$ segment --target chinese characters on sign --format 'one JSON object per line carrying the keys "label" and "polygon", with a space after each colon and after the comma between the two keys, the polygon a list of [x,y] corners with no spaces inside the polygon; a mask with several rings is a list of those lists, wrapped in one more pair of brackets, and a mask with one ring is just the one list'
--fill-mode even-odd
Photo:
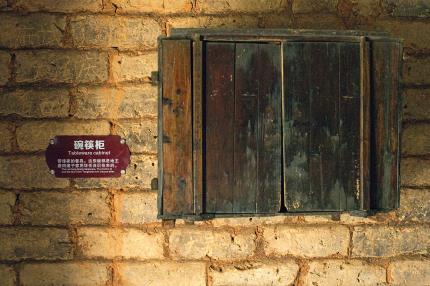
{"label": "chinese characters on sign", "polygon": [[130,152],[124,140],[117,136],[112,135],[108,136],[89,136],[58,136],[52,139],[46,153],[46,160],[52,174],[58,177],[82,178],[95,177],[118,177],[125,172],[130,160]]}
{"label": "chinese characters on sign", "polygon": [[93,149],[100,150],[104,150],[104,140],[75,140],[74,143],[74,149],[77,150],[95,150]]}

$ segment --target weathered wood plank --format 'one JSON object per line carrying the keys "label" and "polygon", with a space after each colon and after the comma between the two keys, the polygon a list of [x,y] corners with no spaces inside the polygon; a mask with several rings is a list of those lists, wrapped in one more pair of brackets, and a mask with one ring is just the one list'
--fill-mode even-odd
{"label": "weathered wood plank", "polygon": [[274,44],[258,44],[257,72],[254,80],[258,81],[258,143],[258,158],[258,183],[256,199],[256,213],[274,213],[280,211],[281,195],[281,168],[282,164],[281,121],[281,70],[280,45]]}
{"label": "weathered wood plank", "polygon": [[236,43],[235,78],[235,122],[234,145],[234,163],[235,179],[233,212],[238,213],[254,213],[256,210],[256,197],[258,185],[258,122],[259,118],[258,109],[258,81],[256,76],[258,73],[258,45],[250,43]]}
{"label": "weathered wood plank", "polygon": [[339,124],[340,138],[339,161],[339,170],[338,175],[344,188],[344,192],[341,196],[340,205],[340,209],[345,210],[355,210],[360,208],[361,185],[360,172],[360,100],[360,48],[359,44],[340,44],[339,70],[340,98],[340,119]]}
{"label": "weathered wood plank", "polygon": [[340,201],[340,193],[344,191],[338,176],[338,163],[339,135],[338,124],[339,120],[339,56],[337,43],[309,43],[311,51],[308,68],[311,73],[311,80],[308,89],[310,97],[310,116],[312,124],[310,130],[310,143],[309,156],[316,159],[310,161],[310,185],[309,202],[308,206],[305,210],[338,210]]}
{"label": "weathered wood plank", "polygon": [[371,113],[372,117],[371,136],[371,157],[373,161],[371,172],[371,209],[390,209],[398,207],[399,197],[399,180],[398,176],[399,160],[399,141],[398,137],[399,129],[399,111],[400,98],[399,91],[399,68],[401,48],[399,43],[393,42],[376,41],[371,44],[372,50],[372,71],[371,75],[372,85]]}
{"label": "weathered wood plank", "polygon": [[162,40],[162,80],[163,88],[161,113],[163,130],[162,138],[163,168],[162,188],[163,192],[163,214],[172,215],[193,214],[194,210],[192,168],[192,115],[191,64],[191,41],[187,40]]}
{"label": "weathered wood plank", "polygon": [[233,213],[234,153],[234,116],[235,112],[234,91],[234,78],[235,44],[221,43],[209,43],[206,44],[206,65],[205,69],[206,79],[206,93],[205,98],[206,114],[205,118],[206,126],[205,128],[206,144],[206,213]]}
{"label": "weathered wood plank", "polygon": [[286,183],[285,200],[288,211],[331,211],[347,209],[356,209],[360,201],[360,54],[359,43],[321,43],[309,42],[299,43],[284,44],[285,124],[284,132],[285,140],[285,177]]}
{"label": "weathered wood plank", "polygon": [[193,181],[194,203],[194,208],[196,216],[203,213],[204,204],[203,193],[203,156],[204,158],[203,149],[203,130],[204,126],[203,121],[203,50],[203,44],[197,36],[193,41],[193,45],[192,49],[193,55],[192,65],[193,73],[192,85],[193,91],[193,155]]}
{"label": "weathered wood plank", "polygon": [[285,205],[288,211],[292,212],[305,210],[312,202],[308,200],[308,195],[310,191],[309,179],[310,177],[309,139],[310,123],[310,95],[308,90],[311,80],[309,68],[311,52],[310,46],[305,43],[292,43],[286,42],[283,47],[284,89],[284,110],[285,114],[284,129],[283,133],[285,145],[284,150],[285,154],[284,177],[286,187],[284,191],[285,201]]}

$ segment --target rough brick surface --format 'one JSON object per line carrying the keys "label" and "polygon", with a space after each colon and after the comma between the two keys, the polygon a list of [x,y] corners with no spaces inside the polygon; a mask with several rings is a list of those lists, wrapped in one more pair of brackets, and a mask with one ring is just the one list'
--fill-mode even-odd
{"label": "rough brick surface", "polygon": [[69,186],[69,181],[66,179],[62,179],[56,178],[50,174],[44,157],[40,156],[4,156],[0,158],[0,187],[8,188],[27,189],[31,189],[64,188]]}
{"label": "rough brick surface", "polygon": [[9,92],[3,93],[0,97],[0,115],[4,116],[11,115],[18,115],[24,117],[40,118],[61,117],[67,117],[69,108],[69,95],[67,89],[55,89],[33,90],[27,90],[19,89]]}
{"label": "rough brick surface", "polygon": [[16,6],[21,10],[32,12],[42,11],[51,12],[65,12],[69,13],[78,12],[97,12],[102,10],[102,0],[70,0],[66,1],[50,0],[37,0],[33,1],[23,0],[16,0]]}
{"label": "rough brick surface", "polygon": [[12,224],[13,222],[13,213],[12,211],[15,204],[16,198],[15,194],[12,192],[0,191],[0,224]]}
{"label": "rough brick surface", "polygon": [[403,113],[403,119],[406,119],[426,120],[430,119],[430,113],[428,112],[430,109],[430,89],[424,89],[426,90],[418,89],[406,89],[404,95],[403,100],[404,104]]}
{"label": "rough brick surface", "polygon": [[0,122],[0,135],[1,133],[0,140],[0,152],[11,152],[12,150],[12,146],[15,139],[13,130],[13,126],[9,123],[4,122]]}
{"label": "rough brick surface", "polygon": [[158,13],[165,14],[163,13],[176,14],[180,14],[187,13],[191,12],[192,6],[192,1],[188,0],[162,1],[144,0],[111,0],[111,3],[115,5],[114,7],[117,13]]}
{"label": "rough brick surface", "polygon": [[28,122],[17,128],[16,133],[19,148],[23,151],[32,151],[45,150],[49,143],[49,141],[57,135],[109,135],[110,131],[110,125],[108,121],[78,122],[67,122],[45,121],[43,122]]}
{"label": "rough brick surface", "polygon": [[0,86],[3,85],[4,85],[8,82],[10,75],[10,68],[9,66],[11,58],[10,54],[3,51],[0,51]]}
{"label": "rough brick surface", "polygon": [[85,119],[90,118],[110,118],[114,119],[119,118],[131,118],[154,117],[157,115],[157,87],[149,84],[145,84],[131,87],[107,88],[80,88],[75,95],[75,101],[73,113],[76,118],[81,118]]}
{"label": "rough brick surface", "polygon": [[402,132],[402,154],[409,155],[425,155],[430,153],[430,124],[409,124],[404,126]]}
{"label": "rough brick surface", "polygon": [[430,3],[426,0],[384,0],[381,2],[386,11],[386,13],[396,17],[430,17]]}
{"label": "rough brick surface", "polygon": [[402,38],[404,41],[404,46],[410,51],[418,52],[423,51],[428,51],[430,48],[430,35],[427,33],[422,33],[421,31],[430,29],[429,28],[430,23],[421,21],[410,21],[388,20],[378,20],[372,25],[367,28],[378,30],[383,30],[388,32],[392,35]]}
{"label": "rough brick surface", "polygon": [[123,54],[115,55],[112,60],[112,72],[114,81],[118,82],[131,81],[149,81],[151,76],[151,71],[158,71],[158,59],[156,53],[146,53],[141,55],[133,55]]}
{"label": "rough brick surface", "polygon": [[427,285],[430,280],[430,260],[405,260],[403,261],[396,261],[391,263],[388,269],[393,284],[398,285],[412,285],[416,286],[423,285],[421,286]]}
{"label": "rough brick surface", "polygon": [[150,223],[157,222],[157,212],[158,214],[157,205],[157,193],[153,192],[148,192],[133,192],[132,193],[126,192],[118,194],[115,198],[115,206],[117,210],[118,216],[118,222],[125,224],[137,224]]}
{"label": "rough brick surface", "polygon": [[110,273],[109,264],[97,262],[79,262],[75,263],[58,263],[54,264],[42,263],[23,264],[20,274],[21,285],[26,286],[66,285],[81,286],[105,286],[110,278]]}
{"label": "rough brick surface", "polygon": [[426,222],[430,222],[430,189],[402,189],[400,195],[400,207],[397,212],[397,215],[400,220],[409,221]]}
{"label": "rough brick surface", "polygon": [[206,221],[215,227],[220,227],[227,226],[236,227],[243,226],[241,227],[256,226],[266,225],[279,224],[283,224],[281,223],[296,221],[297,217],[286,217],[282,216],[266,217],[241,217],[221,218],[216,218]]}
{"label": "rough brick surface", "polygon": [[102,16],[76,16],[71,21],[71,34],[75,45],[82,47],[115,47],[123,49],[143,49],[156,47],[157,42],[157,38],[161,33],[160,25],[154,20],[150,18],[122,17]]}
{"label": "rough brick surface", "polygon": [[106,53],[93,51],[71,51],[49,50],[41,50],[39,51],[24,51],[16,52],[16,81],[20,83],[42,82],[55,83],[98,83],[106,81],[108,77],[108,59]]}
{"label": "rough brick surface", "polygon": [[104,191],[94,191],[72,192],[63,193],[57,192],[42,192],[23,193],[20,196],[20,203],[19,207],[20,213],[21,223],[36,225],[52,225],[87,224],[108,224],[110,217],[110,210],[108,204],[108,193]]}
{"label": "rough brick surface", "polygon": [[159,259],[163,258],[163,251],[164,235],[161,233],[146,233],[141,230],[135,229],[116,229],[89,227],[86,227],[78,229],[78,241],[80,253],[85,257],[93,258],[100,257],[112,259],[113,258],[140,259]]}
{"label": "rough brick surface", "polygon": [[430,84],[430,58],[423,58],[425,59],[420,58],[408,57],[403,64],[403,79],[406,84],[422,85],[426,85]]}
{"label": "rough brick surface", "polygon": [[213,0],[198,0],[196,7],[198,11],[207,14],[212,14],[233,12],[238,13],[268,13],[279,12],[287,9],[287,0],[229,0],[225,1]]}
{"label": "rough brick surface", "polygon": [[299,267],[294,261],[289,260],[276,263],[271,262],[267,263],[253,263],[235,264],[227,266],[214,266],[210,268],[209,276],[211,277],[212,283],[213,286],[224,286],[228,285],[245,286],[251,286],[270,285],[274,286],[291,285],[294,281],[297,275]]}
{"label": "rough brick surface", "polygon": [[193,228],[177,228],[170,232],[169,238],[170,256],[176,258],[199,259],[207,257],[214,259],[244,259],[248,257],[253,256],[255,247],[255,235],[251,232],[237,234],[233,234],[226,231],[218,230],[205,230]]}
{"label": "rough brick surface", "polygon": [[45,260],[72,259],[72,247],[68,232],[66,229],[47,228],[23,228],[0,228],[0,260],[7,260],[16,261],[24,259],[41,259]]}
{"label": "rough brick surface", "polygon": [[0,265],[0,285],[5,286],[15,286],[16,278],[15,272],[11,266],[4,265]]}
{"label": "rough brick surface", "polygon": [[317,285],[320,286],[343,285],[381,285],[378,283],[384,283],[386,280],[386,271],[382,266],[371,265],[361,261],[326,260],[311,262],[310,264],[304,280],[304,285],[309,286],[313,286]]}
{"label": "rough brick surface", "polygon": [[380,226],[367,227],[354,227],[352,242],[353,243],[352,254],[355,257],[387,257],[414,254],[427,254],[430,238],[430,228],[426,226],[396,227]]}
{"label": "rough brick surface", "polygon": [[126,139],[127,144],[129,147],[132,153],[138,153],[142,152],[151,153],[157,153],[157,124],[156,120],[147,120],[143,121],[141,120],[139,121],[120,121],[115,124],[115,133]]}
{"label": "rough brick surface", "polygon": [[75,183],[74,186],[80,188],[117,188],[126,189],[130,188],[149,189],[151,188],[151,180],[157,177],[157,160],[155,156],[134,155],[136,156],[131,156],[131,163],[126,171],[127,173],[119,178],[93,179],[75,179]]}
{"label": "rough brick surface", "polygon": [[[314,15],[308,14],[298,15],[298,16],[294,18],[294,22],[292,24],[292,28],[303,29],[331,29],[340,30],[344,29],[344,23],[341,18],[336,16],[330,15],[321,15],[316,19]],[[276,27],[281,27],[283,26],[276,25]],[[274,21],[275,19],[271,20]]]}
{"label": "rough brick surface", "polygon": [[401,161],[401,184],[404,186],[430,186],[430,160],[427,160],[415,158],[403,158]]}
{"label": "rough brick surface", "polygon": [[12,48],[31,47],[56,47],[60,46],[63,38],[63,32],[65,29],[66,21],[64,16],[60,16],[40,14],[32,14],[27,16],[21,16],[3,15],[0,18],[0,25],[2,28],[0,31],[0,47]]}
{"label": "rough brick surface", "polygon": [[338,1],[336,0],[307,0],[303,1],[293,1],[292,6],[292,11],[294,14],[315,13],[333,13],[333,14],[337,13],[337,7]]}
{"label": "rough brick surface", "polygon": [[343,226],[326,226],[322,227],[308,226],[280,226],[278,227],[269,227],[264,229],[265,251],[267,255],[289,255],[309,257],[323,257],[335,255],[346,255],[347,253],[349,241],[349,229]]}
{"label": "rough brick surface", "polygon": [[206,286],[206,265],[202,262],[183,262],[178,265],[177,263],[165,262],[157,262],[153,263],[122,263],[118,265],[119,279],[119,285],[128,286],[139,286],[143,285],[160,286]]}
{"label": "rough brick surface", "polygon": [[169,18],[166,24],[169,32],[173,28],[231,28],[253,28],[257,27],[259,22],[259,18],[254,16],[244,15],[237,15],[233,16],[226,17],[214,16],[200,16],[185,18]]}

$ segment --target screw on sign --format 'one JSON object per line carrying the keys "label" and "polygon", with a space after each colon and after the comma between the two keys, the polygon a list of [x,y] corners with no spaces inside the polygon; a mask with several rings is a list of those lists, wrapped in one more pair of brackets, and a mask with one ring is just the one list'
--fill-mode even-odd
{"label": "screw on sign", "polygon": [[84,135],[80,136],[57,136],[53,139],[51,139],[46,152],[46,161],[51,173],[57,177],[62,178],[89,178],[118,177],[126,173],[126,169],[130,162],[130,151],[124,139],[116,135],[101,136]]}

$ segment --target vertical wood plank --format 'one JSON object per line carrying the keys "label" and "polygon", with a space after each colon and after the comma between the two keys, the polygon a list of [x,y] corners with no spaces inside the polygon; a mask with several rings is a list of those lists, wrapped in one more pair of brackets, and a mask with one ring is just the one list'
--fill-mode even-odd
{"label": "vertical wood plank", "polygon": [[360,81],[361,85],[360,90],[360,160],[361,165],[360,168],[361,193],[359,209],[364,210],[370,210],[370,163],[371,165],[370,156],[370,95],[371,97],[370,86],[370,44],[363,35],[360,39]]}
{"label": "vertical wood plank", "polygon": [[206,97],[205,101],[206,111],[205,117],[206,155],[206,212],[211,213],[233,213],[234,153],[234,116],[235,112],[234,107],[234,73],[235,51],[235,44],[231,43],[209,43],[206,44],[206,64],[205,68],[206,80]]}
{"label": "vertical wood plank", "polygon": [[306,43],[292,43],[286,42],[283,47],[284,63],[284,110],[285,114],[284,129],[283,135],[285,144],[284,151],[285,152],[284,177],[286,187],[284,191],[286,209],[292,212],[297,211],[306,210],[312,202],[312,196],[309,196],[310,190],[309,177],[310,179],[309,164],[310,164],[309,151],[310,113],[310,95],[307,87],[311,84],[311,73],[309,69],[311,53],[310,46]]}
{"label": "vertical wood plank", "polygon": [[286,182],[285,201],[288,211],[331,211],[349,209],[356,209],[360,201],[361,174],[360,141],[360,53],[359,43],[350,43],[296,42],[284,44],[285,123],[284,127],[285,145],[285,178]]}
{"label": "vertical wood plank", "polygon": [[254,213],[256,210],[256,197],[258,185],[258,122],[259,118],[258,109],[258,82],[257,78],[258,70],[258,45],[251,43],[236,43],[235,78],[235,122],[234,145],[234,166],[235,174],[233,211],[236,213]]}
{"label": "vertical wood plank", "polygon": [[204,207],[203,180],[203,127],[204,129],[203,120],[203,75],[202,59],[203,55],[203,46],[199,35],[195,35],[194,37],[192,50],[193,54],[192,66],[193,72],[192,86],[193,90],[193,145],[193,180],[194,206],[195,214],[198,215],[203,213]]}
{"label": "vertical wood plank", "polygon": [[258,121],[258,159],[258,183],[256,199],[256,213],[274,213],[280,211],[280,202],[282,177],[281,170],[282,159],[281,144],[281,87],[280,68],[281,64],[280,53],[280,45],[274,44],[258,44],[257,72],[254,80],[258,81],[258,112],[259,116]]}
{"label": "vertical wood plank", "polygon": [[339,120],[340,134],[339,165],[339,176],[345,191],[340,202],[340,208],[343,210],[356,210],[360,208],[360,199],[361,193],[360,188],[361,184],[360,171],[361,162],[360,161],[360,106],[361,102],[360,93],[360,49],[359,44],[340,44],[339,80],[340,88],[340,122]]}
{"label": "vertical wood plank", "polygon": [[163,194],[163,214],[172,215],[193,214],[194,210],[192,168],[193,163],[192,158],[192,116],[191,63],[191,41],[187,40],[162,40],[162,78],[163,90],[162,99],[162,120],[163,132],[162,136],[163,170],[162,186]]}
{"label": "vertical wood plank", "polygon": [[310,63],[308,67],[311,74],[311,82],[309,86],[310,104],[310,113],[311,123],[309,145],[310,143],[309,155],[312,159],[310,162],[310,191],[309,196],[312,198],[308,206],[311,210],[339,210],[340,197],[340,193],[344,191],[341,183],[338,177],[338,169],[339,131],[338,127],[339,115],[339,56],[337,43],[309,43],[311,51]]}
{"label": "vertical wood plank", "polygon": [[375,41],[371,44],[372,48],[372,74],[371,78],[372,82],[372,96],[371,113],[372,117],[371,134],[371,157],[374,163],[371,170],[371,209],[392,209],[398,207],[399,197],[399,180],[398,176],[399,170],[399,107],[400,102],[399,85],[399,69],[401,50],[400,44],[396,42]]}

